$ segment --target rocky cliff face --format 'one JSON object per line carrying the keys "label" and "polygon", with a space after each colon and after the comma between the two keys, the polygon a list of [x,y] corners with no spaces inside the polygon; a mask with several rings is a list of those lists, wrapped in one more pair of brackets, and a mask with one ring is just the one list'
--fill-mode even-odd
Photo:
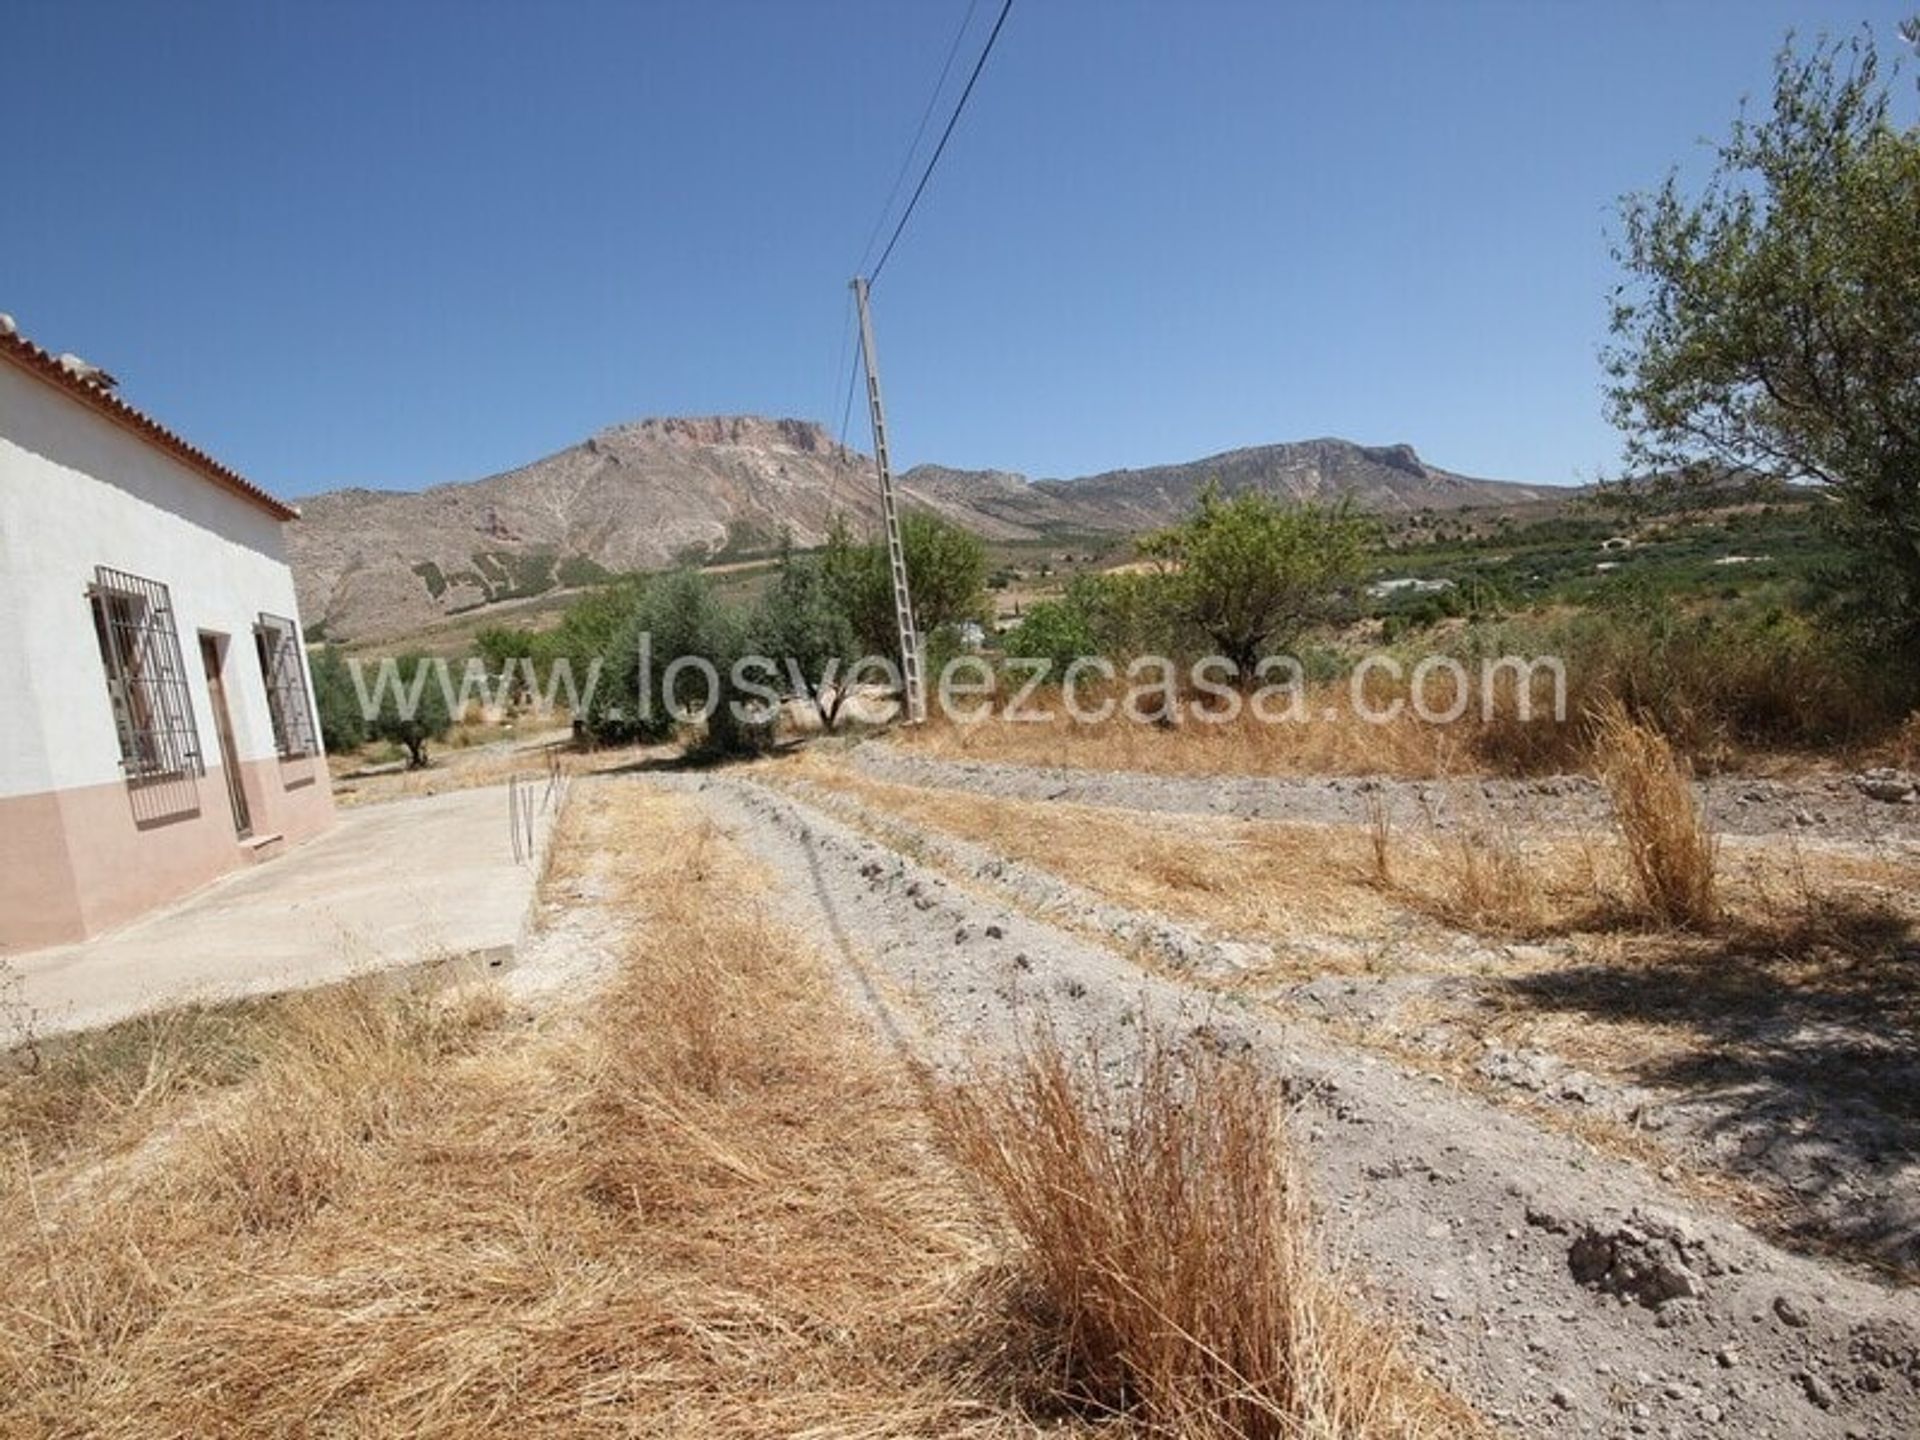
{"label": "rocky cliff face", "polygon": [[[856,451],[843,452],[821,426],[801,420],[726,416],[652,419],[611,427],[551,457],[486,479],[405,493],[349,488],[312,497],[288,536],[304,619],[336,638],[375,639],[408,633],[443,615],[519,597],[590,584],[616,573],[767,552],[786,531],[801,548],[821,543],[836,513],[864,526],[878,515],[871,461]],[[1335,439],[1234,451],[1186,464],[1035,483],[1011,472],[920,466],[900,477],[905,502],[943,514],[993,539],[1024,539],[1067,533],[1125,533],[1156,528],[1184,512],[1210,478],[1230,492],[1258,488],[1298,499],[1350,494],[1363,506],[1388,511],[1521,501],[1549,492],[1458,476],[1426,466],[1407,445],[1371,449]]]}

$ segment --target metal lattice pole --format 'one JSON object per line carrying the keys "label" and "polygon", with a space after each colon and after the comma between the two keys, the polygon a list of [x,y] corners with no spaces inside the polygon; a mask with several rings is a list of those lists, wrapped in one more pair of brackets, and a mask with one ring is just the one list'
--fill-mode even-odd
{"label": "metal lattice pole", "polygon": [[908,724],[920,724],[926,719],[926,701],[919,636],[915,625],[890,464],[883,406],[869,308],[867,279],[857,277],[851,282],[857,302],[862,353],[874,442],[875,463],[879,482],[901,655],[902,674]]}

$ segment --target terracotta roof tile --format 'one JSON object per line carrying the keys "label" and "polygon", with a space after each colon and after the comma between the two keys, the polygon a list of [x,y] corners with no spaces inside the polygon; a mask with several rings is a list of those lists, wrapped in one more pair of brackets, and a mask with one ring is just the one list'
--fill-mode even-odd
{"label": "terracotta roof tile", "polygon": [[0,355],[49,384],[64,391],[219,486],[251,502],[283,521],[297,519],[300,512],[202,451],[105,388],[89,383],[73,374],[50,353],[16,333],[0,328]]}

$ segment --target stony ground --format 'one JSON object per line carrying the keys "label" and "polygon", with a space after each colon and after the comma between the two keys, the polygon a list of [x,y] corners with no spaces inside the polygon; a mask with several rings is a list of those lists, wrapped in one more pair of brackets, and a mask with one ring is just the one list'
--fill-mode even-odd
{"label": "stony ground", "polygon": [[[1504,1427],[1518,1434],[1902,1437],[1920,1433],[1920,1297],[1895,1275],[1744,1224],[1737,1195],[1700,1182],[1701,1166],[1662,1165],[1657,1147],[1635,1159],[1542,1111],[1542,1100],[1612,1113],[1611,1082],[1567,1068],[1551,1055],[1490,1051],[1484,1084],[1465,1084],[1325,1019],[1351,978],[1297,981],[1294,994],[1258,995],[1216,982],[1236,966],[1233,943],[1086,895],[1061,878],[937,834],[912,832],[840,796],[752,769],[596,783],[664,783],[692,791],[725,830],[772,871],[783,916],[831,946],[882,1033],[909,1054],[942,1062],[979,1047],[1010,1047],[1042,1023],[1119,1061],[1145,1023],[1166,1024],[1279,1068],[1299,1103],[1297,1127],[1332,1239],[1410,1323],[1429,1362]],[[939,764],[870,745],[853,753],[860,769],[922,784],[1016,790],[1036,798],[1217,813],[1281,804],[1360,823],[1368,804],[1358,782],[1187,781]],[[1780,1151],[1785,1175],[1797,1154],[1856,1169],[1853,1188],[1829,1185],[1831,1233],[1852,1256],[1907,1243],[1898,1207],[1916,1168],[1911,1130],[1884,1132],[1872,1157],[1801,1134]],[[1710,803],[1731,829],[1787,824],[1843,842],[1901,845],[1920,832],[1915,806],[1873,799],[1841,785],[1711,791]],[[1788,1113],[1747,1115],[1746,1130],[1722,1122],[1750,1107],[1734,1092],[1693,1131],[1667,1095],[1631,1097],[1694,1149],[1715,1126],[1738,1136],[1733,1152],[1762,1154],[1794,1129]],[[1581,781],[1532,792],[1590,813],[1601,800]],[[1866,1208],[1889,1233],[1847,1237],[1839,1216]],[[1416,808],[1434,801],[1395,789],[1389,802]]]}

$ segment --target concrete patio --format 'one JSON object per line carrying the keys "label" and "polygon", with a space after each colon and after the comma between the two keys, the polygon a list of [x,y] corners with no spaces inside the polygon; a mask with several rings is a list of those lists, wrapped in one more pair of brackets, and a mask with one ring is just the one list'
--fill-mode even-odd
{"label": "concrete patio", "polygon": [[224,877],[179,903],[90,941],[0,957],[0,1048],[30,1032],[45,1035],[90,1028],[195,1000],[225,999],[318,985],[360,973],[450,958],[507,959],[522,934],[552,823],[551,811],[532,805],[533,854],[516,859],[507,786],[490,786],[344,811],[328,833],[278,858]]}

